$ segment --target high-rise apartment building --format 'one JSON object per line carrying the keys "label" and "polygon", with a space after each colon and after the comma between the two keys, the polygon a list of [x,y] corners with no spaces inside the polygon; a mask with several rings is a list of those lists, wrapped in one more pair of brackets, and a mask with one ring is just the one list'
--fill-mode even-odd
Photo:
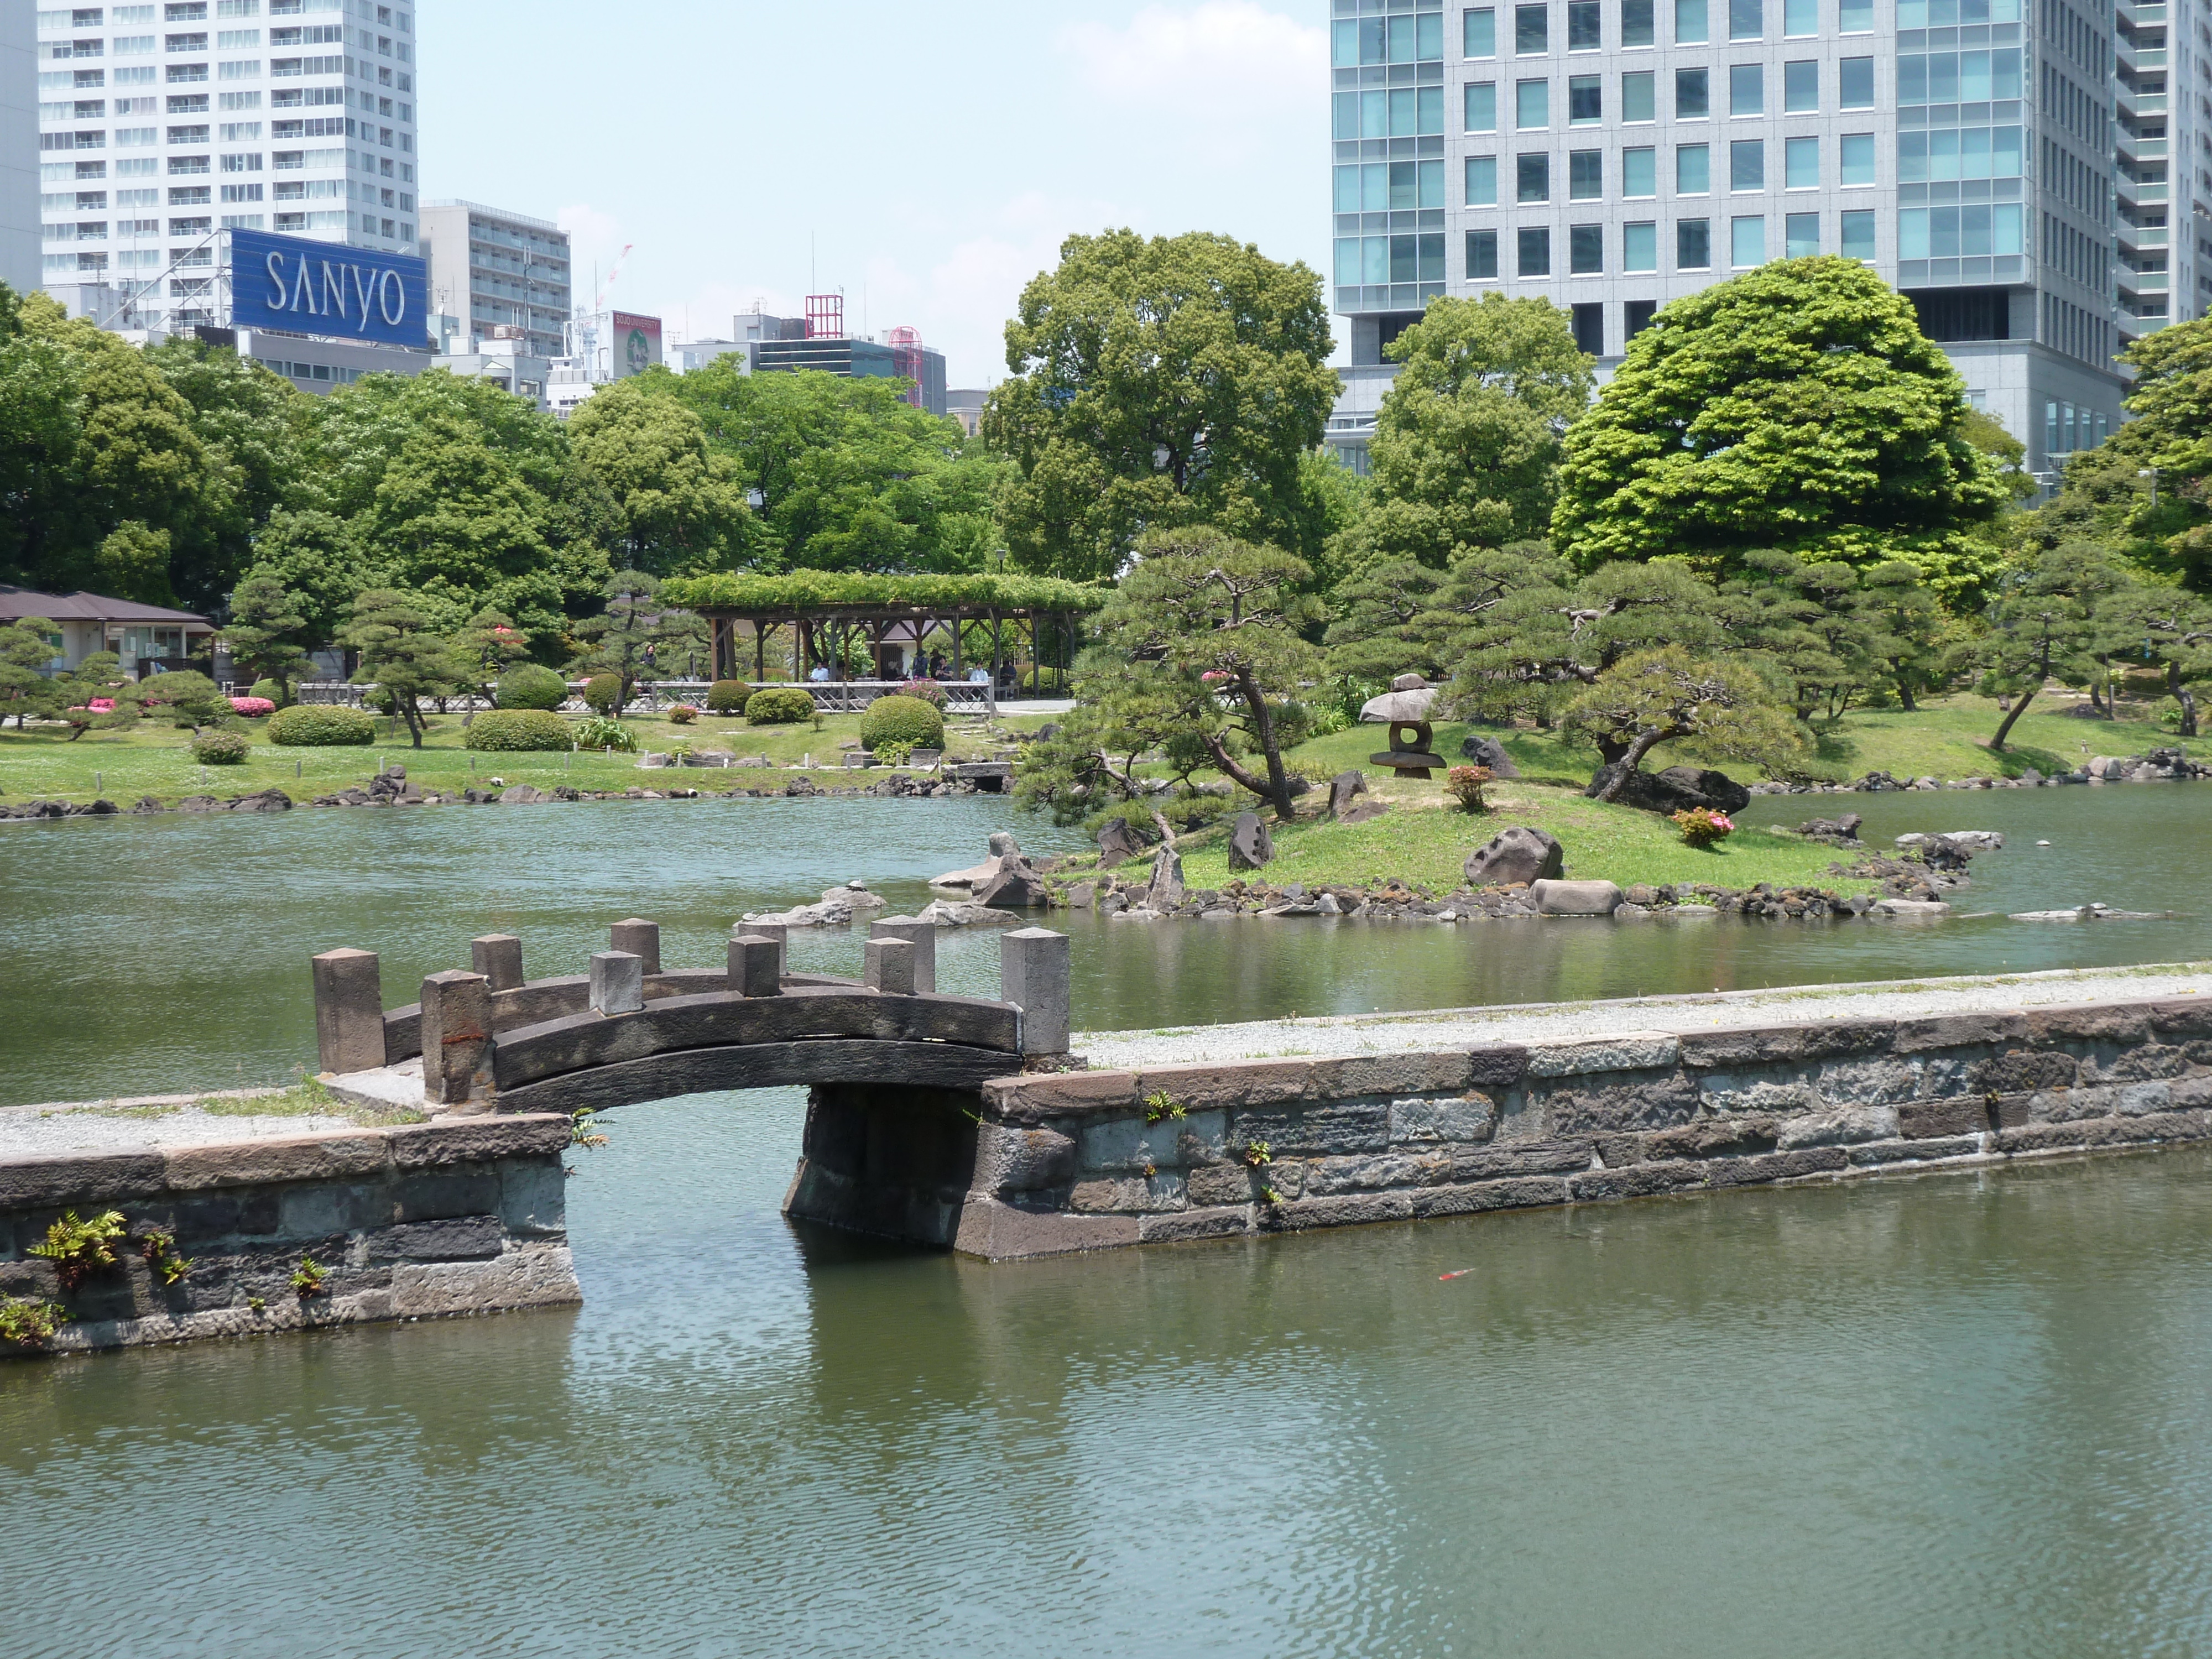
{"label": "high-rise apartment building", "polygon": [[222,310],[222,229],[270,230],[391,252],[414,253],[417,238],[415,9],[410,0],[159,0],[155,3],[39,8],[36,23],[44,285],[113,289],[95,303],[110,325],[173,330],[217,324]]}
{"label": "high-rise apartment building", "polygon": [[[2136,332],[2203,311],[2203,299],[2169,283],[2166,9],[2093,0],[1333,0],[1333,198],[1337,307],[1350,321],[1352,364],[1329,441],[1356,465],[1390,374],[1381,350],[1435,294],[1542,295],[1568,312],[1577,340],[1607,369],[1663,303],[1771,259],[1819,252],[1863,259],[1914,301],[1926,330],[1954,357],[1973,400],[2027,444],[2039,471],[2101,440],[2120,418],[2124,385],[2112,356]],[[2212,147],[2196,167],[2202,193],[2212,201]],[[2203,109],[2212,118],[2212,70],[2204,71]]]}
{"label": "high-rise apartment building", "polygon": [[424,204],[418,221],[422,252],[428,261],[434,308],[460,321],[462,331],[478,340],[493,337],[495,331],[518,331],[529,356],[549,359],[562,355],[572,309],[570,240],[553,222],[465,201],[441,201]]}
{"label": "high-rise apartment building", "polygon": [[20,295],[37,287],[40,280],[40,188],[36,152],[37,116],[34,15],[27,4],[0,7],[0,278]]}

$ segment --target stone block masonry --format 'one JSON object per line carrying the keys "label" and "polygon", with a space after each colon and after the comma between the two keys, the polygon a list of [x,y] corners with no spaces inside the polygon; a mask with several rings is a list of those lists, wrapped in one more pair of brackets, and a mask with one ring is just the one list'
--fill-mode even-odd
{"label": "stone block masonry", "polygon": [[[33,1349],[0,1341],[0,1356],[65,1352],[367,1322],[573,1304],[581,1300],[566,1237],[564,1158],[574,1128],[565,1115],[452,1118],[415,1126],[353,1130],[245,1143],[32,1158],[0,1163],[0,1295],[59,1304],[70,1316],[50,1342]],[[111,1209],[123,1215],[131,1236],[115,1248],[116,1263],[64,1291],[54,1263],[30,1254],[67,1210],[87,1220]],[[167,1232],[191,1269],[176,1285],[163,1285],[137,1243],[152,1229]],[[292,1281],[306,1258],[324,1270],[319,1293],[302,1297]]]}
{"label": "stone block masonry", "polygon": [[1425,1053],[1240,1060],[1012,1076],[984,1085],[981,1108],[956,1097],[895,1109],[878,1091],[829,1087],[816,1090],[791,1214],[1000,1259],[1153,1242],[1231,1237],[1892,1172],[2212,1139],[2212,995],[1676,1030],[1623,1030]]}

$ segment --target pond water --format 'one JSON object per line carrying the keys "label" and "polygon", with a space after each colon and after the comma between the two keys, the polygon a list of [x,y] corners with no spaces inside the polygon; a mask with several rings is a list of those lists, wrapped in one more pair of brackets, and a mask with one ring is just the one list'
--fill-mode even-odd
{"label": "pond water", "polygon": [[[1677,1656],[2131,1656],[2212,1652],[2212,1152],[2194,1151],[1824,1189],[1754,1192],[992,1266],[791,1228],[777,1212],[799,1143],[804,1095],[782,1090],[626,1108],[570,1185],[582,1310],[0,1367],[0,1547],[18,1571],[0,1651],[32,1659],[108,1652],[219,1659],[448,1659],[454,1655]],[[1005,808],[972,801],[731,804],[23,825],[6,831],[4,1089],[16,1101],[280,1078],[313,1056],[304,959],[342,942],[383,951],[394,993],[493,928],[522,933],[536,972],[574,970],[617,916],[654,915],[676,963],[714,962],[731,918],[864,875],[911,909],[928,873],[974,861]],[[1679,923],[1077,925],[1077,1017],[1093,1026],[2212,957],[2197,786],[1845,799],[1881,839],[1911,829],[2003,829],[2011,847],[1978,862],[1972,905],[2014,910],[2086,902],[2187,912],[2176,922],[2086,926]],[[995,935],[946,939],[947,988],[994,988]],[[857,934],[795,939],[800,966],[853,968]],[[1811,804],[1781,800],[1759,816],[1795,823]]]}

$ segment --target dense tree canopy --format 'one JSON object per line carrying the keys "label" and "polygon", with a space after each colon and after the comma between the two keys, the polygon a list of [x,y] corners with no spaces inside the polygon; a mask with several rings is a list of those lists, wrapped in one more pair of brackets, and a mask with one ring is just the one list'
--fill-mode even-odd
{"label": "dense tree canopy", "polygon": [[1911,305],[1856,260],[1823,257],[1781,261],[1669,303],[1630,344],[1625,363],[1568,438],[1553,533],[1570,561],[1583,570],[1615,561],[1684,556],[1711,577],[1727,574],[1745,551],[1769,548],[1867,565],[1907,558],[1949,603],[1970,604],[1998,570],[1999,550],[1972,534],[1996,514],[2007,495],[1996,463],[1970,442],[1963,384],[1941,350],[1923,335]]}
{"label": "dense tree canopy", "polygon": [[619,517],[617,561],[628,568],[659,577],[725,569],[750,561],[750,514],[735,460],[711,449],[701,416],[671,392],[665,375],[623,380],[602,388],[572,415],[568,429],[578,465],[610,492]]}
{"label": "dense tree canopy", "polygon": [[985,438],[1014,464],[1000,500],[1000,524],[1018,566],[1085,581],[1118,574],[1146,531],[1209,523],[1233,536],[1306,553],[1326,539],[1328,501],[1308,474],[1305,457],[1318,446],[1339,388],[1320,276],[1303,264],[1281,264],[1227,237],[1200,233],[1154,240],[1124,230],[1067,239],[1058,267],[1031,280],[1006,332],[1009,379],[994,392],[984,418]]}

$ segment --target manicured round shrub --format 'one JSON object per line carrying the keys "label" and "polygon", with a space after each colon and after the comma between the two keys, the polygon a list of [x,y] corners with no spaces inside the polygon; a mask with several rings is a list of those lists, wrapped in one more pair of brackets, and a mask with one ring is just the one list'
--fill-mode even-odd
{"label": "manicured round shrub", "polygon": [[608,673],[592,676],[586,683],[582,696],[588,708],[603,718],[611,719],[619,716],[622,701],[622,683],[619,676]]}
{"label": "manicured round shrub", "polygon": [[244,764],[249,757],[251,746],[246,736],[233,732],[213,730],[202,732],[191,744],[190,751],[195,760],[206,766],[228,766]]}
{"label": "manicured round shrub", "polygon": [[943,716],[935,707],[920,698],[895,695],[879,699],[869,706],[863,717],[860,737],[864,745],[872,750],[882,744],[902,742],[921,748],[942,748],[944,735]]}
{"label": "manicured round shrub", "polygon": [[568,723],[550,711],[535,708],[501,708],[477,714],[468,726],[465,746],[471,750],[505,752],[536,752],[566,751],[574,744],[574,731]]}
{"label": "manicured round shrub", "polygon": [[941,684],[932,679],[915,679],[902,683],[896,695],[923,700],[941,711],[947,706],[948,694]]}
{"label": "manicured round shrub", "polygon": [[264,718],[275,713],[275,704],[270,699],[256,696],[234,697],[228,700],[233,708],[240,716],[248,719]]}
{"label": "manicured round shrub", "polygon": [[501,710],[556,711],[569,696],[567,680],[552,670],[537,664],[521,664],[507,671],[496,684],[496,707]]}
{"label": "manicured round shrub", "polygon": [[266,736],[277,746],[368,746],[375,741],[374,718],[363,709],[329,705],[295,705],[281,710],[271,718]]}
{"label": "manicured round shrub", "polygon": [[720,716],[738,716],[743,714],[753,690],[750,684],[738,680],[721,680],[714,683],[710,688],[707,699],[708,712]]}
{"label": "manicured round shrub", "polygon": [[283,702],[283,689],[278,683],[271,679],[263,678],[253,683],[247,695],[254,698],[270,700],[272,703]]}
{"label": "manicured round shrub", "polygon": [[744,705],[747,723],[755,726],[809,722],[817,712],[811,694],[797,688],[768,688],[754,692]]}
{"label": "manicured round shrub", "polygon": [[678,703],[672,706],[668,711],[668,718],[673,725],[684,726],[696,722],[700,711],[693,705]]}

